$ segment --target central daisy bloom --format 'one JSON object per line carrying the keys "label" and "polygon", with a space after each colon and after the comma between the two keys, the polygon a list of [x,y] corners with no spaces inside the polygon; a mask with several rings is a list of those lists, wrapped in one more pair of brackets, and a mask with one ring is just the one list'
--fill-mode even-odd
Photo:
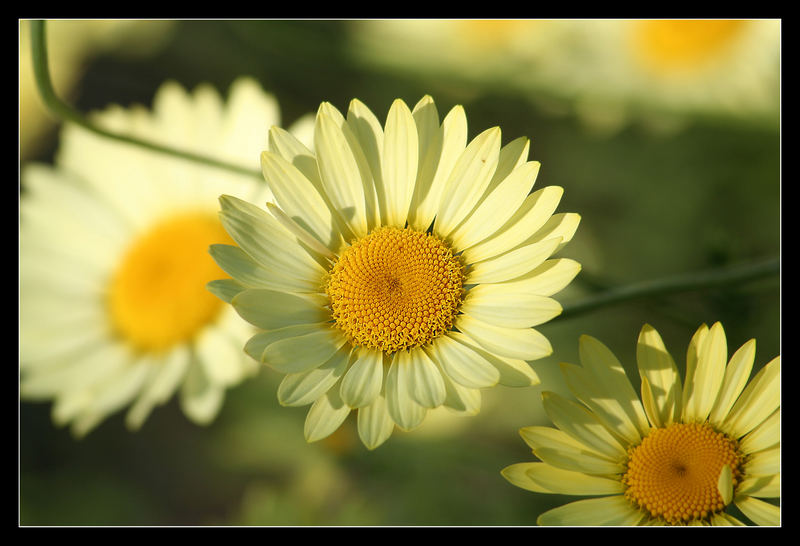
{"label": "central daisy bloom", "polygon": [[631,448],[626,472],[622,480],[627,486],[625,495],[637,505],[644,508],[654,517],[659,517],[670,523],[703,518],[724,509],[725,503],[717,484],[723,465],[731,468],[734,487],[741,475],[740,469],[742,458],[738,451],[737,442],[716,431],[706,423],[674,423],[666,428],[656,429],[638,446]]}
{"label": "central daisy bloom", "polygon": [[581,268],[574,260],[548,258],[571,239],[579,221],[578,214],[553,214],[563,192],[559,187],[547,187],[531,192],[540,164],[528,160],[529,140],[521,137],[502,146],[500,128],[487,129],[468,142],[464,108],[454,107],[442,122],[432,98],[424,97],[412,110],[401,100],[394,101],[383,125],[363,103],[353,99],[346,116],[326,102],[317,111],[313,152],[280,128],[270,129],[268,150],[262,154],[262,171],[276,201],[263,208],[229,196],[220,197],[222,223],[237,245],[212,245],[211,255],[232,279],[213,281],[208,288],[261,330],[245,344],[245,353],[286,375],[278,389],[278,400],[285,406],[311,405],[305,424],[306,440],[315,441],[332,434],[355,408],[359,437],[370,450],[387,440],[396,425],[406,431],[420,426],[429,410],[443,406],[467,415],[480,411],[480,390],[496,385],[529,386],[539,381],[528,362],[551,354],[550,342],[533,327],[559,315],[561,306],[549,297],[567,285]]}
{"label": "central daisy bloom", "polygon": [[675,364],[658,333],[647,324],[641,330],[636,352],[642,398],[638,398],[621,364],[607,347],[593,337],[581,336],[579,350],[581,365],[561,364],[567,385],[580,403],[549,393],[543,393],[545,411],[557,427],[527,426],[519,432],[541,462],[516,463],[501,472],[512,484],[535,492],[592,496],[547,511],[537,519],[540,525],[708,525],[719,526],[744,525],[737,517],[726,511],[733,504],[756,525],[779,525],[781,508],[764,500],[780,497],[780,356],[770,361],[748,382],[755,358],[755,339],[744,344],[728,360],[726,336],[720,322],[710,328],[703,324],[695,333],[687,350],[686,377],[681,381]]}
{"label": "central daisy bloom", "polygon": [[460,261],[446,244],[433,235],[412,230],[387,227],[378,229],[346,249],[333,266],[326,291],[331,301],[332,314],[337,326],[345,332],[354,345],[377,349],[386,353],[419,347],[450,330],[462,299],[464,275]]}

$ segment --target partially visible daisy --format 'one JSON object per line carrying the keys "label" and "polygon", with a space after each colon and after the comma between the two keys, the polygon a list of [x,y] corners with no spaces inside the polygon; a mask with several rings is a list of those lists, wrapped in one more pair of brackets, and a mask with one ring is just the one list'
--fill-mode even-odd
{"label": "partially visible daisy", "polygon": [[345,117],[329,103],[322,103],[316,117],[313,152],[280,128],[270,130],[269,150],[262,154],[263,173],[278,203],[263,208],[229,196],[221,197],[221,219],[237,247],[215,244],[211,253],[232,279],[211,283],[210,289],[231,304],[247,320],[262,330],[247,343],[244,351],[285,376],[277,392],[284,406],[311,405],[304,430],[308,441],[320,440],[335,431],[354,408],[358,410],[358,432],[364,444],[373,449],[388,439],[396,425],[407,431],[419,426],[430,409],[444,406],[468,415],[480,411],[480,389],[499,384],[526,387],[539,381],[528,362],[551,354],[550,342],[534,328],[559,314],[562,307],[550,297],[572,281],[581,266],[571,259],[548,259],[572,238],[579,221],[578,214],[554,214],[563,189],[550,186],[531,192],[540,164],[528,160],[529,140],[521,137],[501,147],[501,130],[496,127],[484,131],[468,143],[465,111],[458,105],[441,122],[434,101],[426,95],[411,111],[399,98],[392,104],[384,126],[362,102],[353,100]]}
{"label": "partially visible daisy", "polygon": [[[84,435],[109,415],[130,403],[125,422],[132,428],[139,428],[153,408],[179,391],[182,410],[193,421],[206,424],[219,412],[225,389],[256,371],[251,360],[241,353],[241,341],[253,332],[226,306],[208,293],[204,284],[223,273],[208,255],[209,244],[231,242],[216,215],[217,197],[222,191],[250,199],[269,199],[270,191],[256,176],[239,175],[103,138],[70,124],[64,130],[55,166],[29,165],[23,171],[20,210],[20,336],[21,397],[29,400],[53,400],[53,420],[58,424],[71,423],[75,434]],[[266,138],[266,127],[280,122],[277,102],[252,80],[243,78],[233,84],[226,104],[210,86],[200,86],[191,95],[174,83],[165,83],[155,96],[153,109],[112,107],[94,117],[96,123],[106,128],[258,170],[258,157]]]}
{"label": "partially visible daisy", "polygon": [[579,114],[590,122],[609,124],[616,116],[618,125],[634,119],[678,122],[690,115],[724,116],[730,118],[777,121],[779,98],[780,20],[757,20],[693,19],[673,20],[646,19],[641,20],[612,20],[576,21],[570,36],[564,40],[562,51],[558,51],[536,77],[553,89],[559,88],[574,101]]}
{"label": "partially visible daisy", "polygon": [[710,328],[703,324],[694,335],[687,350],[686,376],[683,382],[658,333],[647,324],[642,328],[636,349],[642,396],[640,401],[619,362],[607,347],[592,337],[582,336],[579,344],[581,365],[561,364],[569,388],[581,403],[572,402],[553,393],[543,393],[545,410],[557,428],[534,426],[521,429],[521,435],[541,462],[515,463],[501,472],[514,485],[534,492],[595,497],[578,501],[547,511],[538,518],[539,525],[740,525],[744,524],[727,510],[734,505],[756,525],[779,525],[781,508],[761,499],[780,498],[780,356],[767,363],[748,383],[755,357],[755,340],[748,341],[729,358],[723,325],[716,323]]}

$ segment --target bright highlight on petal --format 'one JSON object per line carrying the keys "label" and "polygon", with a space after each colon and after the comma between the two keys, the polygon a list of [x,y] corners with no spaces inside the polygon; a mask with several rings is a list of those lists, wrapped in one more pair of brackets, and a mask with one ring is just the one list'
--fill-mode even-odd
{"label": "bright highlight on petal", "polygon": [[[647,324],[641,329],[637,358],[642,384],[641,403],[616,358],[602,343],[586,336],[581,337],[580,352],[581,366],[562,364],[568,387],[583,405],[543,392],[545,409],[557,428],[527,427],[520,430],[523,438],[542,462],[513,464],[501,472],[513,485],[535,492],[574,495],[615,495],[596,499],[578,501],[543,513],[537,521],[543,525],[734,525],[743,524],[725,511],[734,503],[756,525],[779,525],[779,508],[760,499],[780,496],[780,460],[778,356],[747,383],[755,342],[747,342],[726,364],[725,335],[720,322],[709,328],[703,325],[692,338],[687,355],[687,390],[681,395],[675,364],[657,332]],[[698,393],[699,388],[710,389],[715,396]],[[717,405],[705,402],[706,398],[717,399]],[[616,492],[607,481],[617,484]],[[550,479],[563,474],[563,480]],[[712,407],[713,420],[707,418]],[[608,491],[592,489],[607,487]]]}
{"label": "bright highlight on petal", "polygon": [[358,410],[357,433],[370,450],[387,440],[396,426],[408,431],[422,424],[429,410],[444,406],[458,413],[476,414],[480,407],[480,389],[495,385],[528,386],[539,382],[528,362],[552,353],[548,339],[533,328],[557,316],[562,308],[551,296],[569,284],[581,267],[574,260],[549,260],[572,236],[580,220],[577,214],[552,215],[564,190],[544,187],[529,199],[539,165],[528,161],[529,139],[517,138],[503,146],[500,128],[487,129],[468,143],[464,108],[454,107],[441,122],[433,99],[425,96],[411,109],[401,100],[394,101],[383,124],[361,101],[353,100],[345,116],[328,102],[319,106],[311,152],[277,129],[270,130],[270,149],[261,154],[262,171],[277,201],[266,208],[227,196],[220,197],[222,223],[240,250],[216,245],[211,253],[231,279],[209,282],[209,289],[231,305],[246,321],[261,329],[245,346],[245,353],[286,375],[278,392],[282,404],[312,404],[306,423],[306,438],[313,442],[335,431],[352,408]]}

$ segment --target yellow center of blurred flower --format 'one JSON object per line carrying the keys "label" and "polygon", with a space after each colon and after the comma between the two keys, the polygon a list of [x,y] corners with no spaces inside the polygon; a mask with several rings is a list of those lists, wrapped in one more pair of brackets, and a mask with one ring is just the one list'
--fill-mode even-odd
{"label": "yellow center of blurred flower", "polygon": [[707,61],[722,51],[734,41],[747,21],[727,20],[648,20],[637,22],[633,36],[634,48],[643,64],[658,73],[665,74],[688,71],[701,67]]}
{"label": "yellow center of blurred flower", "polygon": [[464,276],[461,262],[444,242],[432,235],[410,229],[383,227],[358,240],[345,250],[331,269],[326,291],[330,299],[332,314],[337,326],[347,334],[354,345],[375,348],[388,353],[423,345],[450,329],[462,298]]}
{"label": "yellow center of blurred flower", "polygon": [[209,245],[215,243],[233,243],[215,216],[207,213],[188,213],[169,218],[157,224],[133,242],[118,267],[112,279],[109,295],[111,319],[118,333],[138,350],[149,352],[161,352],[179,343],[190,340],[201,328],[213,321],[224,304],[205,289],[206,282],[226,276],[210,256],[208,250]]}
{"label": "yellow center of blurred flower", "polygon": [[625,496],[652,516],[673,524],[706,518],[726,507],[718,488],[718,481],[723,465],[729,465],[732,471],[734,486],[741,477],[740,465],[742,460],[737,443],[723,434],[716,432],[709,424],[673,424],[665,428],[653,429],[641,444],[629,450],[628,468],[622,481],[627,487]]}
{"label": "yellow center of blurred flower", "polygon": [[457,22],[460,26],[461,33],[466,41],[482,47],[488,47],[502,45],[509,41],[513,34],[536,23],[536,21],[510,20],[478,20],[466,19]]}

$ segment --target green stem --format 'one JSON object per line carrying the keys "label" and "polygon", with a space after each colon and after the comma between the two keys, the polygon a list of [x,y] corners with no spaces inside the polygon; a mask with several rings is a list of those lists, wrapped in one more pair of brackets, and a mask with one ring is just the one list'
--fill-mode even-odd
{"label": "green stem", "polygon": [[780,259],[775,258],[763,262],[732,267],[653,280],[611,289],[597,295],[563,305],[563,311],[559,318],[570,318],[603,307],[642,298],[698,290],[730,284],[739,284],[774,275],[779,274],[780,270]]}
{"label": "green stem", "polygon": [[41,20],[30,20],[33,71],[38,90],[45,105],[57,117],[76,124],[101,136],[122,142],[142,147],[149,150],[174,156],[180,158],[210,166],[262,179],[260,171],[255,170],[219,160],[214,159],[129,136],[115,133],[98,127],[91,123],[79,112],[59,99],[54,89],[50,75],[46,40],[45,21]]}

